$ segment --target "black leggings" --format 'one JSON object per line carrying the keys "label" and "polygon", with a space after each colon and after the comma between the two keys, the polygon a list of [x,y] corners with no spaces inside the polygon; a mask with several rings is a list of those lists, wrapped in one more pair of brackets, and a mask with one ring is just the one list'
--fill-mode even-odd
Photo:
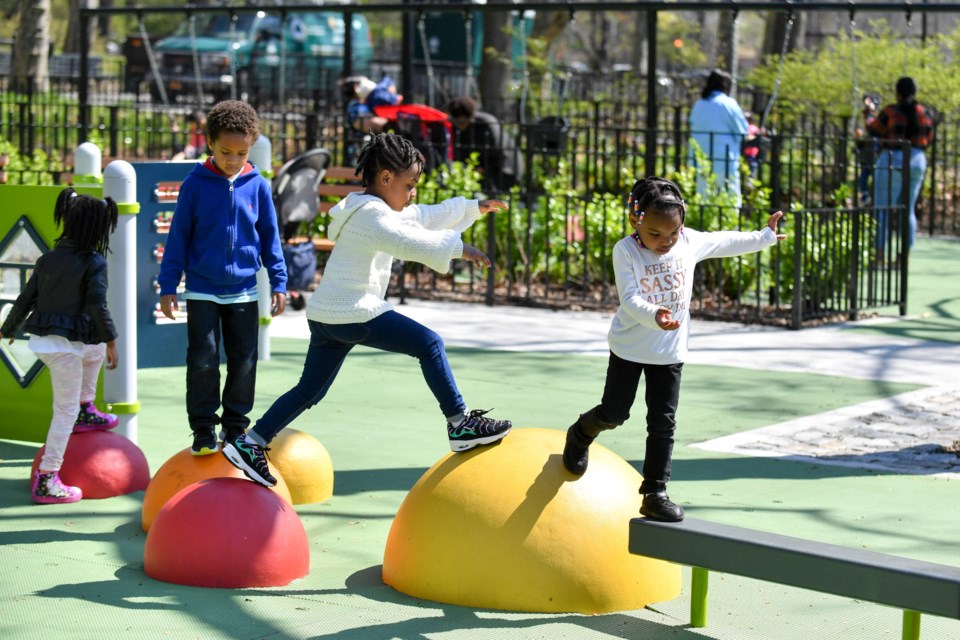
{"label": "black leggings", "polygon": [[683,364],[655,365],[638,363],[625,360],[611,353],[601,403],[599,407],[599,418],[605,422],[620,425],[628,419],[637,394],[641,375],[646,374],[645,394],[647,431],[646,448],[640,492],[644,494],[664,491],[670,476],[674,436],[682,370]]}

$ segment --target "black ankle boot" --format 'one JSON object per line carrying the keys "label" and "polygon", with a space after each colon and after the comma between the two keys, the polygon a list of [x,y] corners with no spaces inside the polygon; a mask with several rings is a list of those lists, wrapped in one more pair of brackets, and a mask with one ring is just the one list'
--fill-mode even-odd
{"label": "black ankle boot", "polygon": [[585,474],[588,464],[588,449],[599,433],[602,431],[616,428],[621,423],[608,423],[603,421],[597,416],[599,405],[580,415],[575,423],[568,430],[563,455],[563,463],[566,469],[577,476]]}
{"label": "black ankle boot", "polygon": [[640,512],[643,515],[655,520],[666,522],[681,522],[685,516],[682,508],[670,500],[666,492],[658,492],[644,495]]}
{"label": "black ankle boot", "polygon": [[587,469],[589,452],[588,448],[595,438],[583,434],[580,428],[579,421],[568,428],[562,460],[565,468],[570,472],[576,475],[583,475]]}

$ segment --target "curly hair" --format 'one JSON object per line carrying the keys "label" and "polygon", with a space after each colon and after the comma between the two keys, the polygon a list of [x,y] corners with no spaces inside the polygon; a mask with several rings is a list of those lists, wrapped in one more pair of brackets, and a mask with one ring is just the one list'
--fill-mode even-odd
{"label": "curly hair", "polygon": [[206,129],[207,135],[211,142],[215,141],[221,133],[238,133],[242,135],[249,135],[254,142],[259,137],[259,120],[256,111],[247,103],[237,100],[227,100],[215,104],[207,114]]}
{"label": "curly hair", "polygon": [[399,135],[391,133],[381,133],[372,137],[364,146],[360,152],[355,175],[360,176],[363,186],[367,187],[371,186],[379,173],[385,169],[395,174],[400,174],[417,165],[422,173],[425,162],[423,155],[414,147],[413,143]]}
{"label": "curly hair", "polygon": [[64,239],[70,239],[78,252],[89,252],[94,251],[105,255],[109,250],[109,236],[116,229],[118,222],[118,208],[111,196],[104,199],[78,194],[73,188],[65,188],[58,196],[54,211],[55,224],[63,227],[63,232],[54,242],[58,247]]}

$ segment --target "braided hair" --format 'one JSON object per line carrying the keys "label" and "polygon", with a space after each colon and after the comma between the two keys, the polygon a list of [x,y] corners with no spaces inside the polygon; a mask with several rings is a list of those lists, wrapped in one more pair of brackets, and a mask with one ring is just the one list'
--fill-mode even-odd
{"label": "braided hair", "polygon": [[398,135],[391,133],[381,133],[372,137],[363,147],[359,155],[355,176],[360,176],[364,187],[372,186],[378,174],[385,169],[395,174],[400,174],[417,165],[422,173],[425,162],[423,155],[414,146],[410,141]]}
{"label": "braided hair", "polygon": [[682,227],[685,217],[686,208],[678,184],[663,178],[653,176],[637,180],[632,189],[628,201],[628,216],[631,227],[637,231],[645,215],[649,213],[662,214],[671,214],[675,211],[679,212]]}
{"label": "braided hair", "polygon": [[62,226],[63,230],[55,242],[56,246],[60,246],[63,240],[69,239],[73,244],[77,252],[89,252],[94,251],[104,255],[109,251],[109,236],[116,229],[118,222],[118,207],[111,197],[104,199],[78,194],[73,188],[65,188],[58,196],[54,212],[54,220],[57,226]]}

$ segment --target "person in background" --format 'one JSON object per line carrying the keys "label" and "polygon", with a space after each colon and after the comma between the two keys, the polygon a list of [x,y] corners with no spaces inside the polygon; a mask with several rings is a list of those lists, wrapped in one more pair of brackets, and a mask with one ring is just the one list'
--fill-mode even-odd
{"label": "person in background", "polygon": [[[726,191],[735,198],[737,206],[741,204],[740,172],[740,160],[743,143],[748,131],[748,122],[738,102],[729,95],[732,87],[732,76],[723,70],[715,69],[708,76],[700,98],[692,107],[689,118],[691,137],[691,146],[697,145],[710,163],[719,188]],[[703,195],[710,196],[708,183],[698,170],[697,191]],[[696,161],[694,152],[691,148],[691,164]]]}
{"label": "person in background", "polygon": [[198,159],[207,154],[206,131],[206,116],[202,111],[196,110],[188,115],[186,121],[185,141],[181,144],[176,145],[175,152],[171,159],[172,161],[191,160]]}
{"label": "person in background", "polygon": [[[910,248],[914,245],[917,225],[916,207],[927,166],[925,150],[934,140],[934,120],[929,110],[917,101],[917,84],[911,77],[901,77],[895,85],[896,101],[877,113],[873,103],[865,104],[864,113],[866,128],[869,133],[879,140],[881,149],[877,161],[874,180],[874,206],[878,208],[877,213],[878,230],[877,245],[881,249],[887,245],[887,239],[890,233],[886,207],[903,203],[903,171],[905,166],[909,166],[908,201],[908,236],[906,240]],[[909,143],[909,150],[905,153],[903,147],[905,143]]]}
{"label": "person in background", "polygon": [[478,109],[475,101],[471,97],[462,96],[452,99],[446,107],[454,128],[453,145],[453,160],[463,162],[476,152],[479,162],[478,167],[483,173],[482,188],[489,193],[501,193],[507,191],[522,179],[523,167],[523,160],[516,147],[514,140],[504,134],[500,121],[493,115]]}
{"label": "person in background", "polygon": [[751,177],[756,177],[759,167],[760,146],[761,138],[765,133],[761,127],[757,124],[755,116],[752,112],[746,111],[744,114],[748,124],[747,131],[743,147],[743,155],[747,162],[750,170]]}

